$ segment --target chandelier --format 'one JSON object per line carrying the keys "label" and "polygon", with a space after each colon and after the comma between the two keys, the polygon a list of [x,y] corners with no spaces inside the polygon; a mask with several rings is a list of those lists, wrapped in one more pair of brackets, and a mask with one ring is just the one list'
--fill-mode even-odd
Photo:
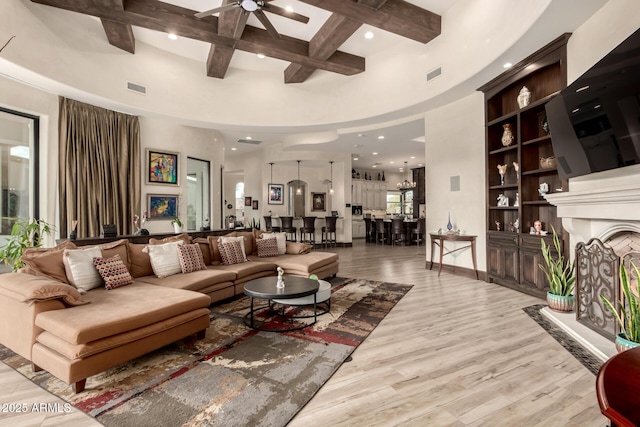
{"label": "chandelier", "polygon": [[406,160],[404,163],[403,174],[404,180],[401,182],[397,183],[397,189],[401,191],[405,191],[414,189],[417,185],[416,182],[410,182],[408,179],[408,166],[407,168],[408,163]]}

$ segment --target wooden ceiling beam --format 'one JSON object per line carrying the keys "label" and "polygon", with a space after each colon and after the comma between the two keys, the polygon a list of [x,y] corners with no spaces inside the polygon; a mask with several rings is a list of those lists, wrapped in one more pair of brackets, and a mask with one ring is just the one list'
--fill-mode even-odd
{"label": "wooden ceiling beam", "polygon": [[441,16],[402,0],[387,0],[379,10],[364,4],[360,4],[350,0],[300,0],[301,2],[336,13],[389,32],[423,43],[427,43],[439,35],[441,31]]}
{"label": "wooden ceiling beam", "polygon": [[134,37],[131,25],[112,21],[102,18],[101,20],[105,33],[110,44],[114,46],[130,53],[135,54],[135,37]]}
{"label": "wooden ceiling beam", "polygon": [[32,2],[47,5],[97,17],[111,21],[169,33],[214,44],[218,47],[236,48],[251,53],[261,53],[271,57],[345,75],[352,75],[365,71],[364,58],[339,51],[326,60],[319,60],[308,56],[309,45],[306,41],[284,36],[279,39],[272,38],[265,30],[247,25],[240,40],[218,34],[218,18],[212,16],[200,19],[195,17],[195,11],[154,0],[124,0],[124,11],[109,7],[105,0],[32,0]]}
{"label": "wooden ceiling beam", "polygon": [[[327,59],[361,27],[362,23],[339,14],[333,13],[321,28],[314,36],[309,43],[309,56],[320,59]],[[285,83],[301,83],[307,80],[316,69],[307,66],[292,63],[285,69],[284,76]],[[371,8],[378,9],[383,6],[387,0],[358,0],[359,3]]]}
{"label": "wooden ceiling beam", "polygon": [[[218,35],[232,38],[236,40],[241,37],[246,26],[249,14],[244,12],[241,8],[235,8],[220,13],[218,20]],[[235,46],[229,47],[220,45],[212,44],[209,51],[206,66],[207,76],[217,78],[224,78],[228,69],[231,60],[235,51]],[[229,4],[234,2],[234,0],[223,0],[223,5]]]}

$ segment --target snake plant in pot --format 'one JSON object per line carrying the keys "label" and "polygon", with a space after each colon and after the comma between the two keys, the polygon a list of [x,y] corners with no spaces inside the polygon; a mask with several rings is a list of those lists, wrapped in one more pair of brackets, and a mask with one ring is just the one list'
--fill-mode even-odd
{"label": "snake plant in pot", "polygon": [[549,308],[555,311],[565,312],[569,312],[573,310],[575,299],[573,293],[575,282],[575,263],[567,261],[562,254],[558,235],[552,226],[553,234],[553,244],[557,257],[554,259],[551,249],[551,245],[547,245],[543,238],[541,239],[542,253],[545,265],[539,265],[545,274],[549,283],[550,289],[547,293],[547,301]]}
{"label": "snake plant in pot", "polygon": [[[623,297],[620,302],[621,308],[620,313],[615,307],[613,303],[607,299],[604,295],[600,295],[601,300],[613,314],[621,329],[621,333],[618,334],[615,342],[618,353],[631,348],[640,346],[640,299],[637,294],[638,290],[633,290],[630,284],[629,275],[623,264],[621,265],[619,275],[623,293]],[[638,268],[632,264],[635,273],[636,281],[640,274]]]}

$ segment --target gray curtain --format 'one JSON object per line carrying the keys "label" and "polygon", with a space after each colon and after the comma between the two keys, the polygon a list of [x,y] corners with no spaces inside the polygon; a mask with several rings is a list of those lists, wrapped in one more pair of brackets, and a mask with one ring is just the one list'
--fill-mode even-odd
{"label": "gray curtain", "polygon": [[78,238],[100,236],[102,224],[115,224],[119,235],[133,234],[132,216],[140,213],[141,174],[140,167],[140,134],[138,117],[101,108],[62,97],[60,97],[59,110],[59,155],[60,237],[65,238],[72,230],[72,224],[77,221],[76,229]]}

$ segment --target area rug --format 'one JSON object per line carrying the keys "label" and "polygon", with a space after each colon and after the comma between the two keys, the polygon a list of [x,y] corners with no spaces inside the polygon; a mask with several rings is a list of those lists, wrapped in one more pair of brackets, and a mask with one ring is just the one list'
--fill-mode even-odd
{"label": "area rug", "polygon": [[243,319],[249,308],[249,299],[245,297],[211,307],[211,325],[204,340],[186,339],[89,378],[85,392],[75,395],[69,386],[46,372],[32,373],[29,362],[0,345],[0,359],[40,386],[74,405],[107,426],[284,426],[293,418],[409,290],[413,286],[365,280],[334,278],[332,282],[331,311],[318,318],[316,324],[297,331],[284,333],[256,331],[245,326]]}
{"label": "area rug", "polygon": [[560,328],[543,316],[540,310],[546,306],[543,304],[537,304],[522,309],[535,321],[553,338],[560,344],[584,366],[596,376],[602,364],[600,360],[574,339]]}

